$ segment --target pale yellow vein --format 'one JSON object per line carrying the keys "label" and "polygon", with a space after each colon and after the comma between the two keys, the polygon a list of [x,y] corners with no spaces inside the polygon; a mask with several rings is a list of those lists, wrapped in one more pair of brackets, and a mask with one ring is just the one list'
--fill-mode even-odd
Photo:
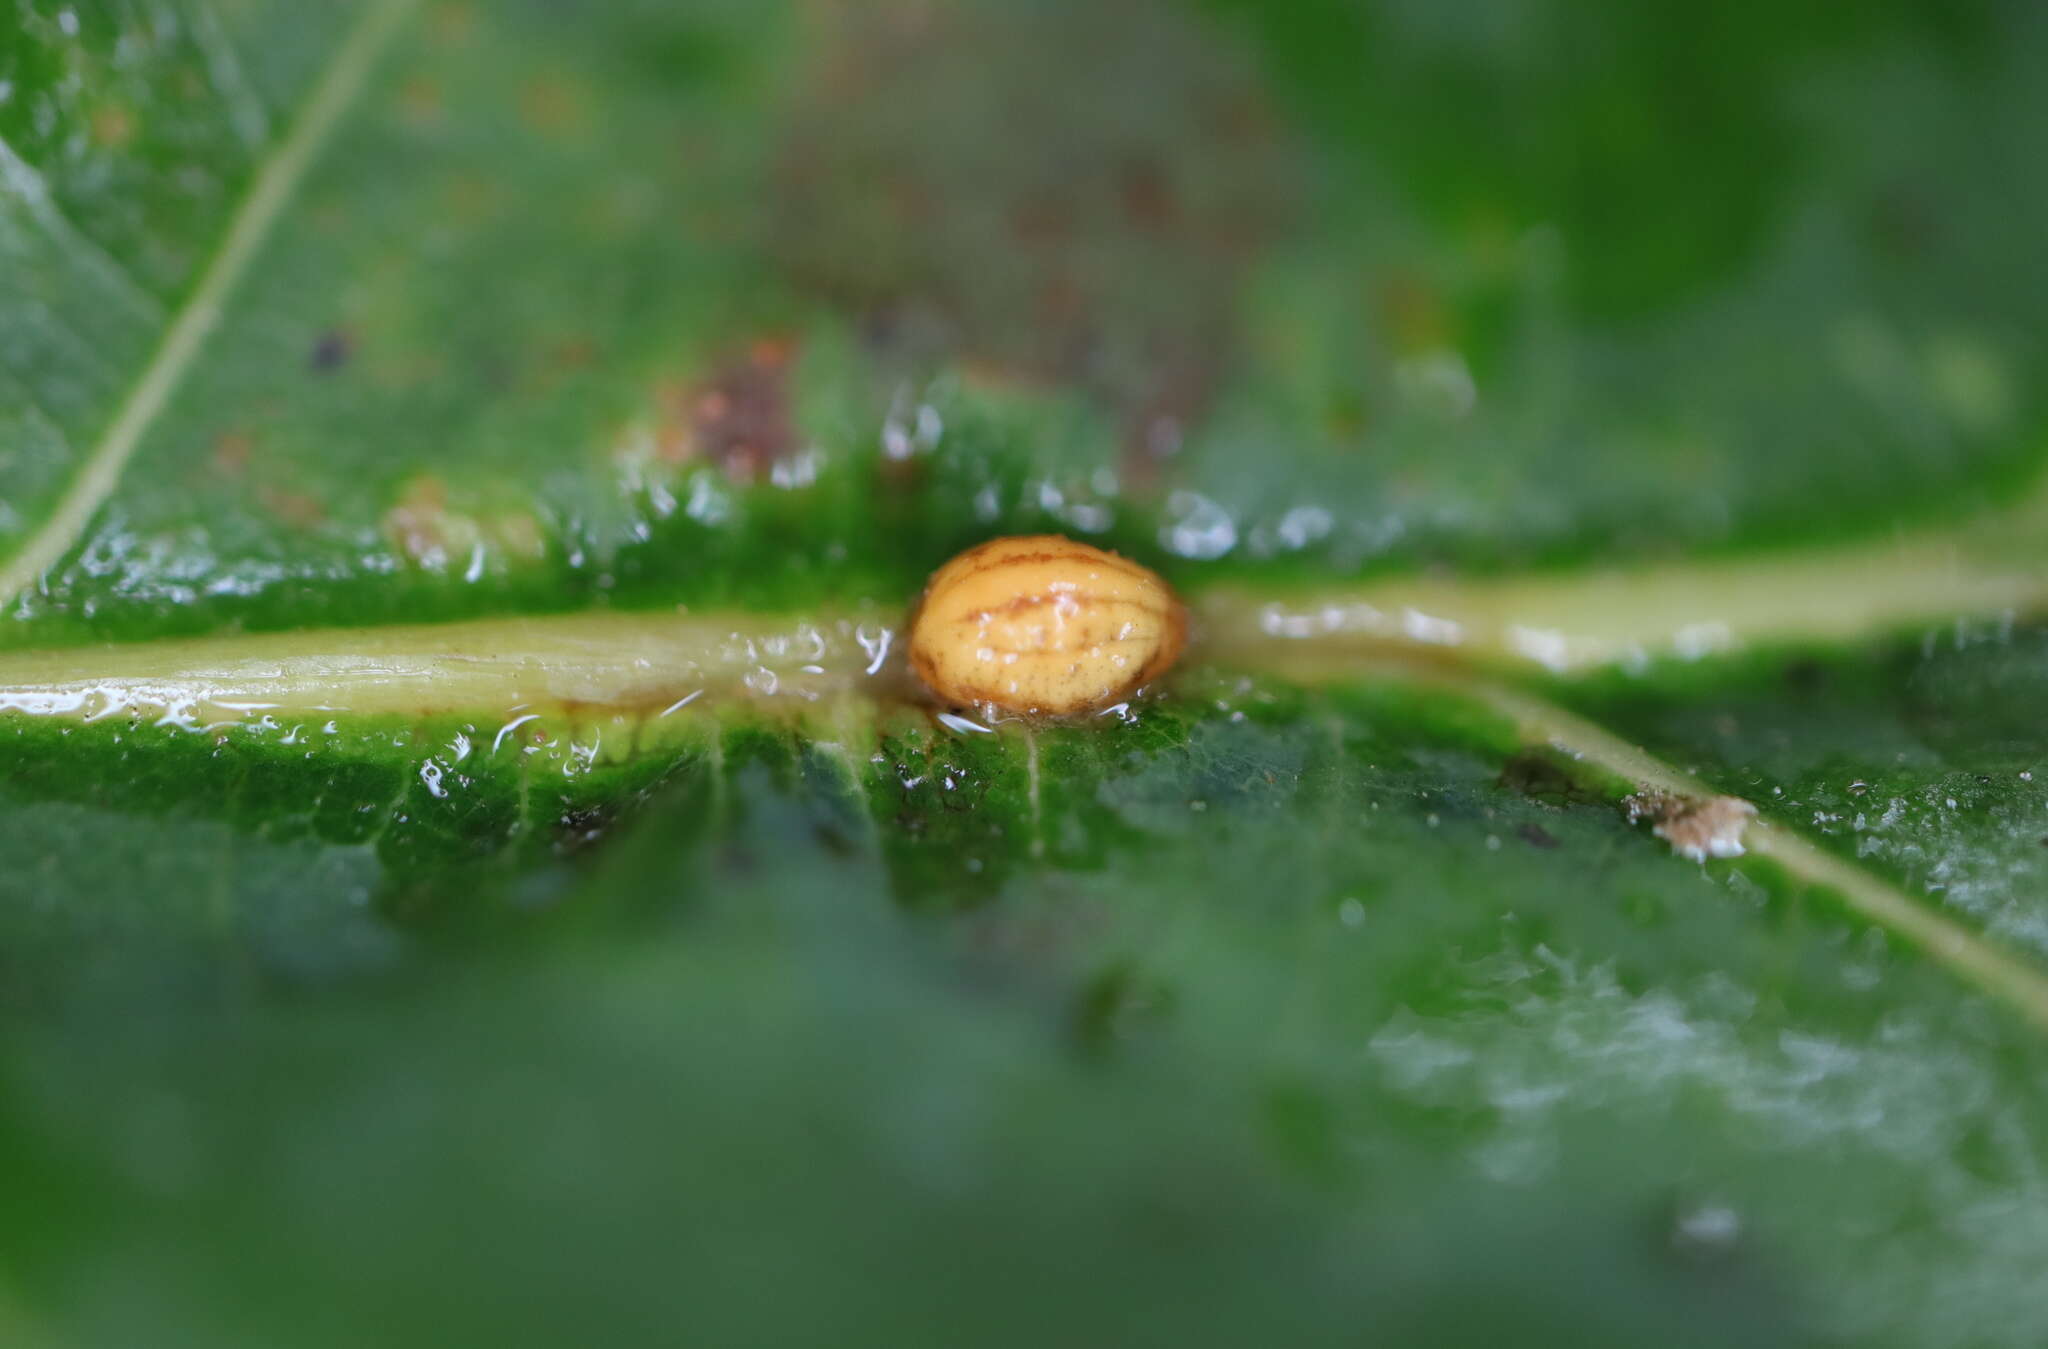
{"label": "pale yellow vein", "polygon": [[[1989,938],[1908,895],[1867,870],[1822,849],[1783,824],[1760,822],[1751,825],[1743,838],[1750,852],[1774,861],[1796,879],[1832,892],[1851,910],[1894,933],[1975,986],[2005,1001],[2040,1029],[2048,1029],[2048,974]],[[1646,789],[1690,796],[1716,796],[1715,789],[1579,716],[1520,690],[1431,668],[1419,672],[1421,678],[1472,698],[1511,720],[1526,743],[1547,745]]]}
{"label": "pale yellow vein", "polygon": [[74,545],[97,510],[115,488],[132,453],[168,401],[218,320],[225,302],[254,257],[328,134],[363,86],[381,50],[416,0],[382,0],[368,8],[295,118],[289,132],[258,169],[219,246],[55,510],[15,556],[0,568],[0,606],[8,605]]}

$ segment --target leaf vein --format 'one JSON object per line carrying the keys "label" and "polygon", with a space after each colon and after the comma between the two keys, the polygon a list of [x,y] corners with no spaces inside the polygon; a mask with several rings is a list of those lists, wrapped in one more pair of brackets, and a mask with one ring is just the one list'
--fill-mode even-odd
{"label": "leaf vein", "polygon": [[[1903,939],[1973,985],[2003,1000],[2039,1029],[2048,1030],[2048,974],[1987,936],[1921,903],[1869,871],[1827,851],[1782,824],[1758,820],[1749,827],[1745,840],[1751,853],[1771,859],[1798,880],[1830,891],[1852,910]],[[1463,694],[1509,718],[1527,743],[1549,745],[1645,789],[1689,796],[1714,795],[1715,789],[1579,716],[1522,691],[1436,669],[1421,669],[1413,677]]]}
{"label": "leaf vein", "polygon": [[190,10],[190,29],[206,63],[211,81],[226,103],[230,122],[237,134],[251,150],[260,151],[269,140],[269,112],[246,75],[241,60],[220,21],[217,8],[206,0],[196,0]]}
{"label": "leaf vein", "polygon": [[[362,87],[383,46],[415,0],[381,0],[364,14],[303,106],[288,134],[259,168],[212,258],[49,520],[0,571],[0,607],[8,604],[73,546],[96,511],[115,488],[134,449],[168,401],[217,322],[226,299],[266,237],[329,132]],[[14,158],[0,145],[0,181],[8,181]]]}
{"label": "leaf vein", "polygon": [[68,252],[79,265],[96,276],[121,303],[142,318],[158,322],[163,316],[163,305],[132,277],[122,265],[67,217],[54,198],[43,176],[0,138],[0,188],[18,200],[49,239]]}

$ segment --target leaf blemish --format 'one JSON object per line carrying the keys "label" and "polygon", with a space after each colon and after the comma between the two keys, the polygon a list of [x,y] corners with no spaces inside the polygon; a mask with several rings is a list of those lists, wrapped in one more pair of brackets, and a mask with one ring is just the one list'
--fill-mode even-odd
{"label": "leaf blemish", "polygon": [[424,474],[408,479],[381,521],[382,533],[389,544],[407,563],[428,571],[444,571],[459,568],[462,579],[473,583],[489,573],[503,572],[512,562],[535,562],[546,554],[546,541],[539,523],[530,513],[515,511],[485,517],[460,511],[451,504],[446,484],[436,475]]}
{"label": "leaf blemish", "polygon": [[324,331],[316,340],[308,358],[308,368],[314,374],[328,374],[337,371],[347,364],[353,352],[354,344],[353,338],[344,330],[337,328]]}
{"label": "leaf blemish", "polygon": [[1652,832],[1670,844],[1677,855],[1699,862],[1712,858],[1731,858],[1744,855],[1743,832],[1757,813],[1755,806],[1745,800],[1727,795],[1693,796],[1663,792],[1646,792],[1629,796],[1622,802],[1631,824],[1646,819],[1652,820]]}
{"label": "leaf blemish", "polygon": [[743,355],[717,364],[709,375],[670,389],[659,396],[660,420],[654,439],[654,458],[666,466],[706,461],[743,484],[768,476],[798,453],[799,437],[791,414],[788,378],[796,353],[795,344],[781,337],[765,336],[753,341]]}

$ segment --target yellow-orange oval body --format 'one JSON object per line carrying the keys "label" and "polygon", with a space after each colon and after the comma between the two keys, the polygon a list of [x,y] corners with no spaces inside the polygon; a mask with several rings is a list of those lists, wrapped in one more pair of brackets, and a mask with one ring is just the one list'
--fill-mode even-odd
{"label": "yellow-orange oval body", "polygon": [[1163,578],[1147,568],[1108,552],[1054,534],[995,539],[960,554],[933,573],[911,626],[908,655],[913,670],[944,702],[1017,714],[1065,716],[1111,706],[1169,669],[1186,643],[1186,609]]}

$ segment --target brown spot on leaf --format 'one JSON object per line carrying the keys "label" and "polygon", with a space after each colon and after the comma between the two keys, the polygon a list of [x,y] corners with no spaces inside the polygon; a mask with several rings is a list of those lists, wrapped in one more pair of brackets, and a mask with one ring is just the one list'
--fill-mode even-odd
{"label": "brown spot on leaf", "polygon": [[398,501],[385,513],[382,531],[396,550],[415,565],[435,569],[447,566],[457,531],[447,507],[445,484],[436,476],[420,475],[408,481],[402,489]]}
{"label": "brown spot on leaf", "polygon": [[1435,288],[1421,277],[1409,272],[1396,272],[1385,278],[1380,285],[1379,306],[1383,323],[1396,353],[1411,355],[1440,349],[1450,344],[1453,337],[1448,309]]}
{"label": "brown spot on leaf", "polygon": [[325,506],[318,498],[301,491],[266,485],[257,489],[258,502],[269,512],[294,528],[308,530],[323,524],[327,517]]}
{"label": "brown spot on leaf", "polygon": [[213,469],[224,477],[240,477],[247,469],[253,450],[253,437],[245,431],[232,430],[221,433],[215,440],[210,458]]}
{"label": "brown spot on leaf", "polygon": [[793,343],[780,337],[763,337],[751,343],[745,356],[718,367],[707,379],[672,389],[662,397],[663,421],[655,436],[656,457],[671,464],[697,460],[712,462],[737,481],[752,482],[799,448],[798,434],[792,419],[787,381],[795,350]]}
{"label": "brown spot on leaf", "polygon": [[1124,212],[1132,224],[1146,230],[1163,231],[1172,227],[1178,215],[1179,201],[1175,186],[1156,160],[1139,155],[1127,161],[1119,173],[1118,190]]}
{"label": "brown spot on leaf", "polygon": [[90,136],[96,145],[107,149],[118,150],[126,147],[133,139],[135,132],[135,121],[129,110],[120,104],[106,103],[94,108],[89,119]]}
{"label": "brown spot on leaf", "polygon": [[479,515],[452,508],[445,483],[435,475],[423,474],[408,480],[382,519],[382,532],[395,551],[415,566],[434,571],[457,569],[470,579],[485,571],[501,571],[509,561],[535,561],[545,555],[545,541],[539,522],[528,512],[513,511]]}
{"label": "brown spot on leaf", "polygon": [[766,233],[789,275],[868,320],[900,359],[997,366],[1031,381],[1075,384],[1109,409],[1123,431],[1130,479],[1142,483],[1206,410],[1233,350],[1238,290],[1299,199],[1302,159],[1281,134],[1253,60],[1219,32],[1156,0],[1052,0],[1034,5],[868,0],[818,3],[806,10],[814,71],[796,89],[777,159]]}
{"label": "brown spot on leaf", "polygon": [[586,369],[594,363],[597,355],[597,344],[587,336],[575,336],[554,345],[548,355],[549,364],[555,369],[561,371],[572,371]]}
{"label": "brown spot on leaf", "polygon": [[540,560],[546,553],[545,536],[539,521],[531,512],[516,511],[501,513],[491,517],[486,524],[486,534],[508,556],[533,560]]}

